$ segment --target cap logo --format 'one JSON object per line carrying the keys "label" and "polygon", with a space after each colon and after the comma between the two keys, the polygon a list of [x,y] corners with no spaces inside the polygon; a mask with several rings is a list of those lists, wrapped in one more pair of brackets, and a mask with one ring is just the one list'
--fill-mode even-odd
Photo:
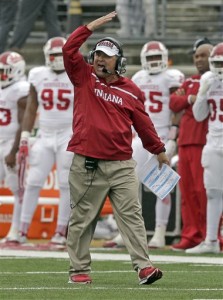
{"label": "cap logo", "polygon": [[108,40],[101,40],[103,41],[99,41],[96,46],[95,51],[101,51],[105,53],[109,56],[112,56],[119,55],[120,50],[119,49],[112,41]]}
{"label": "cap logo", "polygon": [[115,46],[112,42],[108,41],[102,41],[98,43],[97,46],[102,46],[111,48],[111,49]]}

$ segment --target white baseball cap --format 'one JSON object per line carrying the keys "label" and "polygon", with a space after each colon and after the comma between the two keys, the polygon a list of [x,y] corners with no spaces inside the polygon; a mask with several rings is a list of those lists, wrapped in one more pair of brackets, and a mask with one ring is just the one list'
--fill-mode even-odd
{"label": "white baseball cap", "polygon": [[97,51],[101,51],[108,55],[108,56],[112,56],[119,55],[119,51],[120,52],[118,48],[112,41],[108,40],[103,40],[99,42],[96,46],[95,51],[94,49],[95,53]]}

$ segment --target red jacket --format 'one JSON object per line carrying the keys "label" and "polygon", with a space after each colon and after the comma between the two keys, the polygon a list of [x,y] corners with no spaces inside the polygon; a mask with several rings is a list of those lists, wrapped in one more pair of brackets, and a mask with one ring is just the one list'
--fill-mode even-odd
{"label": "red jacket", "polygon": [[108,160],[126,160],[132,158],[132,150],[131,146],[132,140],[132,131],[131,126],[133,125],[141,138],[145,148],[152,153],[157,154],[163,151],[164,145],[158,137],[152,122],[144,109],[144,97],[140,89],[129,79],[121,76],[116,82],[109,84],[103,79],[97,77],[92,66],[86,63],[79,50],[81,46],[92,33],[86,26],[79,26],[69,37],[63,49],[64,61],[66,71],[75,88],[73,127],[73,135],[68,145],[68,150],[86,156]]}
{"label": "red jacket", "polygon": [[188,95],[197,95],[200,83],[200,79],[201,75],[193,75],[184,82],[180,88],[184,89],[186,95],[180,96],[176,95],[175,93],[171,94],[170,99],[169,105],[170,109],[174,112],[183,112],[180,123],[179,135],[178,140],[178,146],[193,145],[206,145],[206,136],[208,128],[208,118],[202,122],[197,122],[193,116],[192,107],[188,102]]}

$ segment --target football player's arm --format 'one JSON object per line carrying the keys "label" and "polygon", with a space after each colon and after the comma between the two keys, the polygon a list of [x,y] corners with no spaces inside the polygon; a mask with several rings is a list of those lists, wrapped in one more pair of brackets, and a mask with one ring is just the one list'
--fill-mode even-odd
{"label": "football player's arm", "polygon": [[24,113],[26,106],[27,101],[27,97],[23,97],[19,99],[17,103],[18,111],[18,115],[17,115],[19,126],[15,136],[14,142],[10,151],[6,157],[5,158],[5,162],[7,166],[12,168],[15,166],[16,162],[16,154],[19,148],[20,137],[21,133],[21,124],[23,119]]}
{"label": "football player's arm", "polygon": [[176,153],[177,147],[177,142],[179,127],[180,120],[182,115],[182,112],[178,112],[180,113],[173,113],[172,115],[171,122],[172,120],[171,125],[169,130],[168,139],[165,145],[166,151],[166,153],[170,160]]}
{"label": "football player's arm", "polygon": [[[177,142],[179,126],[180,120],[183,113],[183,111],[181,111],[177,113],[172,112],[171,119],[171,125],[169,130],[168,139],[165,145],[166,151],[166,153],[170,160],[176,153],[177,147]],[[178,93],[177,91],[179,87],[180,86],[173,86],[169,88],[170,95],[175,92],[179,95],[184,95],[185,93],[183,89],[179,89]]]}
{"label": "football player's arm", "polygon": [[200,80],[200,85],[197,96],[192,108],[193,114],[196,120],[198,121],[202,121],[205,119],[206,119],[210,112],[209,110],[209,106],[207,100],[207,93],[212,84],[215,80],[215,76],[211,72],[207,72],[203,74]]}
{"label": "football player's arm", "polygon": [[30,134],[35,122],[38,105],[37,93],[35,88],[31,83],[27,102],[27,103],[22,123],[21,129],[21,133],[19,149],[19,165],[20,163],[23,158],[28,156],[29,140]]}
{"label": "football player's arm", "polygon": [[[183,113],[183,111],[179,111],[181,112],[172,112],[171,119],[171,127],[176,127],[178,128],[179,126],[180,120]],[[174,86],[169,89],[170,95],[176,92],[176,94],[180,95],[184,95],[185,93],[184,89],[179,89],[179,87],[178,86]],[[172,134],[170,133],[170,138],[176,140],[178,135],[178,130],[175,129],[177,128],[173,128],[172,130]],[[170,127],[170,131],[171,131],[171,129]],[[178,89],[178,93],[177,91]]]}
{"label": "football player's arm", "polygon": [[22,124],[22,131],[31,132],[35,122],[38,105],[37,93],[35,87],[31,84],[26,107]]}
{"label": "football player's arm", "polygon": [[197,98],[192,108],[193,114],[195,119],[199,122],[205,120],[208,116],[210,112],[209,110],[209,106],[207,101],[207,97],[200,92],[198,92]]}

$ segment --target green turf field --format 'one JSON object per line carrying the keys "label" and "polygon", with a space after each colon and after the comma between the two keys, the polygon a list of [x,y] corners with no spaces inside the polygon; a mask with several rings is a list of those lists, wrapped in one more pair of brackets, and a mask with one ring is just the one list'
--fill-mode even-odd
{"label": "green turf field", "polygon": [[[0,300],[7,299],[7,300],[20,299],[47,299],[74,300],[119,299],[123,300],[148,299],[152,300],[161,299],[165,300],[196,299],[223,299],[223,254],[216,255],[191,256],[180,253],[175,253],[170,250],[154,250],[150,252],[154,265],[160,267],[164,274],[163,278],[151,285],[145,285],[139,286],[137,275],[132,269],[130,262],[125,251],[111,251],[93,250],[92,255],[95,259],[92,258],[92,275],[93,283],[90,285],[84,285],[68,284],[68,274],[67,272],[69,263],[68,258],[60,255],[60,253],[53,258],[42,258],[17,256],[12,257],[10,253],[2,255],[0,250]],[[114,260],[116,256],[121,260]],[[105,260],[101,260],[105,255]],[[121,254],[125,258],[123,261]],[[185,257],[186,262],[183,261]]]}

